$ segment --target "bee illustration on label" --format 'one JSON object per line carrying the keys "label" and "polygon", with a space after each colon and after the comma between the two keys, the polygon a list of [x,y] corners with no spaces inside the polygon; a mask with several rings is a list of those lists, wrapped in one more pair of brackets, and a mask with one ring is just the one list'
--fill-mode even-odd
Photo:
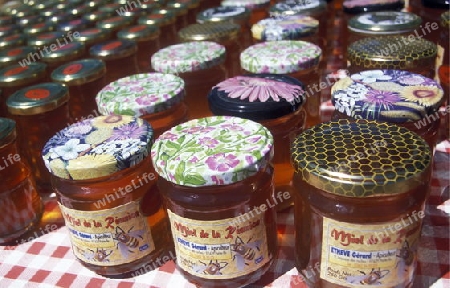
{"label": "bee illustration on label", "polygon": [[349,283],[356,284],[369,285],[379,285],[383,284],[378,280],[380,280],[386,276],[390,271],[388,270],[381,270],[379,267],[377,271],[375,268],[371,268],[373,269],[367,274],[363,271],[358,271],[364,275],[360,275],[348,276],[346,280],[348,284]]}
{"label": "bee illustration on label", "polygon": [[77,250],[86,260],[90,261],[105,262],[109,262],[109,261],[108,257],[112,254],[113,250],[110,250],[108,253],[106,249],[99,249],[97,246],[96,251],[95,251],[89,248],[86,250],[84,250],[76,246],[75,246]]}
{"label": "bee illustration on label", "polygon": [[398,255],[395,255],[403,260],[406,266],[410,266],[412,263],[414,259],[414,253],[410,247],[409,243],[405,238],[405,241],[403,243]]}
{"label": "bee illustration on label", "polygon": [[198,265],[193,268],[196,273],[202,273],[208,275],[223,275],[220,271],[228,265],[228,262],[219,262],[216,259],[214,263],[211,259],[209,263],[205,263],[201,261],[198,261],[203,265]]}
{"label": "bee illustration on label", "polygon": [[246,262],[254,260],[257,253],[256,251],[260,251],[259,247],[261,241],[257,241],[251,242],[250,243],[251,237],[247,243],[246,243],[238,236],[237,236],[234,243],[234,244],[229,245],[231,246],[231,251],[235,252],[234,256],[233,257],[233,261],[236,260],[236,263],[238,270],[243,270],[245,267],[245,265],[250,265]]}
{"label": "bee illustration on label", "polygon": [[126,233],[121,227],[117,226],[116,225],[115,234],[113,237],[114,240],[118,241],[116,247],[124,258],[129,258],[130,254],[135,252],[131,249],[133,249],[139,246],[139,238],[142,239],[143,230],[140,230],[132,231],[133,227],[131,227]]}

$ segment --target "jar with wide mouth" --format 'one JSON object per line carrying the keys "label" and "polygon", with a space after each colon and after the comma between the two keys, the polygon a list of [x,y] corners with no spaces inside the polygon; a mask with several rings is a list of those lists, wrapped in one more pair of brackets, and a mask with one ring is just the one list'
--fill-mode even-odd
{"label": "jar with wide mouth", "polygon": [[56,25],[52,23],[46,22],[42,22],[38,23],[35,23],[31,24],[28,26],[23,28],[22,32],[28,37],[31,37],[42,33],[51,32],[56,30]]}
{"label": "jar with wide mouth", "polygon": [[296,189],[294,218],[295,232],[295,256],[297,269],[306,271],[317,270],[307,281],[311,287],[361,287],[365,285],[379,285],[383,287],[411,287],[416,270],[419,243],[432,169],[431,161],[432,155],[428,145],[421,137],[405,128],[392,124],[359,119],[355,121],[342,119],[320,124],[303,132],[294,142],[291,149],[292,159],[295,168],[294,185]]}
{"label": "jar with wide mouth", "polygon": [[157,184],[163,198],[164,206],[168,213],[175,247],[177,269],[191,282],[200,287],[242,287],[258,280],[268,269],[276,256],[277,243],[275,203],[272,180],[273,172],[271,161],[273,153],[273,138],[267,128],[253,121],[236,117],[214,116],[189,121],[179,125],[164,133],[156,140],[151,152],[153,164],[159,176]]}
{"label": "jar with wide mouth", "polygon": [[450,10],[450,2],[447,0],[421,0],[420,2],[421,4],[419,9],[416,13],[422,18],[424,24],[421,30],[423,38],[424,38],[434,43],[438,43],[440,36],[440,32],[439,21],[441,14],[446,12]]}
{"label": "jar with wide mouth", "polygon": [[0,28],[0,37],[11,36],[9,35],[19,34],[21,31],[21,27],[15,24],[11,24],[7,25],[2,25]]}
{"label": "jar with wide mouth", "polygon": [[75,41],[59,46],[50,48],[50,53],[45,53],[41,59],[41,61],[47,64],[48,66],[49,73],[52,73],[53,70],[62,65],[68,62],[77,60],[83,58],[86,54],[86,50],[84,44],[80,42]]}
{"label": "jar with wide mouth", "polygon": [[42,33],[29,37],[27,41],[27,46],[31,46],[36,48],[47,53],[50,47],[59,47],[64,45],[70,43],[70,38],[73,39],[73,35],[67,35],[63,32],[59,31],[55,31],[53,32],[48,32]]}
{"label": "jar with wide mouth", "polygon": [[220,5],[224,7],[243,7],[249,10],[250,14],[249,25],[252,25],[265,18],[269,17],[270,0],[223,0]]}
{"label": "jar with wide mouth", "polygon": [[450,65],[450,44],[448,40],[450,37],[450,10],[441,14],[441,23],[440,21],[441,29],[440,36],[439,40],[437,44],[438,51],[437,55],[436,62],[437,75],[440,83],[444,89],[444,92],[446,96],[447,105],[450,105],[450,79],[449,75]]}
{"label": "jar with wide mouth", "polygon": [[3,51],[12,48],[13,48],[26,45],[26,40],[27,40],[25,36],[20,34],[14,34],[16,35],[12,35],[3,37],[0,38],[0,50]]}
{"label": "jar with wide mouth", "polygon": [[66,33],[70,31],[73,33],[87,28],[89,24],[89,22],[81,18],[78,18],[76,19],[61,23],[58,24],[56,28],[57,31],[61,31]]}
{"label": "jar with wide mouth", "polygon": [[112,40],[113,36],[111,33],[106,30],[104,30],[97,28],[90,28],[79,31],[78,35],[80,35],[74,40],[84,44],[86,51],[89,51],[90,48],[95,45],[98,44]]}
{"label": "jar with wide mouth", "polygon": [[37,49],[33,47],[29,46],[20,46],[15,48],[4,49],[0,50],[0,67],[5,67],[19,63],[26,65],[28,62],[31,63],[36,61],[40,61],[40,59],[43,53],[36,53]]}
{"label": "jar with wide mouth", "polygon": [[175,13],[171,10],[165,9],[159,9],[152,10],[152,13],[148,15],[142,16],[138,19],[138,24],[149,25],[153,26],[155,25],[159,27],[160,31],[160,47],[163,48],[177,43],[177,32],[175,24],[176,22],[176,17]]}
{"label": "jar with wide mouth", "polygon": [[131,26],[135,23],[134,18],[130,17],[122,16],[115,16],[97,22],[96,24],[96,28],[97,28],[108,31],[111,35],[116,36],[118,31],[119,31],[129,26]]}

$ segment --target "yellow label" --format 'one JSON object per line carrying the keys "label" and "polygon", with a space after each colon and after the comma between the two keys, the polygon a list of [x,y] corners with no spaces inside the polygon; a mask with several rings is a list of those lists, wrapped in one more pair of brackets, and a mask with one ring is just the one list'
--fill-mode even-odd
{"label": "yellow label", "polygon": [[249,274],[266,264],[269,260],[266,236],[266,230],[264,222],[264,213],[253,213],[253,210],[245,214],[235,218],[230,218],[214,221],[199,221],[181,217],[168,210],[169,217],[177,256],[177,263],[180,268],[193,275],[204,278],[211,279],[230,279]]}
{"label": "yellow label", "polygon": [[323,217],[322,253],[321,260],[320,277],[329,282],[349,287],[365,287],[369,285],[381,285],[385,287],[395,287],[402,286],[412,278],[416,260],[416,254],[422,218],[419,212],[397,222],[392,222],[373,225],[359,225],[351,223],[340,222]]}
{"label": "yellow label", "polygon": [[66,225],[68,229],[74,255],[81,260],[87,263],[104,266],[113,266],[132,262],[149,254],[155,249],[150,229],[147,224],[146,217],[142,215],[140,207],[140,201],[134,201],[115,208],[96,211],[83,211],[71,209],[59,204]]}

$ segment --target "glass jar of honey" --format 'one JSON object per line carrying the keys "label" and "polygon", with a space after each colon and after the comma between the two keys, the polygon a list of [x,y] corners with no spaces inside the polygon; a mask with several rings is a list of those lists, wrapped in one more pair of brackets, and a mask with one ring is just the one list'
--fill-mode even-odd
{"label": "glass jar of honey", "polygon": [[234,116],[252,120],[261,124],[270,131],[274,139],[274,175],[275,195],[282,195],[282,200],[276,206],[279,211],[293,204],[292,190],[292,179],[294,171],[290,161],[289,149],[292,142],[303,130],[305,125],[305,112],[302,106],[305,93],[302,83],[296,79],[285,75],[267,74],[250,74],[243,76],[237,76],[218,83],[211,91],[208,96],[209,106],[214,115],[223,115]]}
{"label": "glass jar of honey", "polygon": [[187,19],[188,24],[193,24],[197,22],[196,19],[197,15],[200,11],[200,0],[177,0],[178,3],[183,3],[187,4],[188,8],[188,12]]}
{"label": "glass jar of honey", "polygon": [[47,22],[44,22],[40,23],[31,24],[28,26],[23,28],[22,32],[28,37],[36,36],[37,35],[43,33],[55,31],[56,27],[56,25],[52,23]]}
{"label": "glass jar of honey", "polygon": [[192,120],[179,125],[164,133],[156,140],[151,152],[153,164],[158,175],[158,187],[163,197],[164,205],[168,212],[174,241],[177,267],[184,277],[199,287],[241,287],[256,281],[267,271],[274,259],[277,249],[275,198],[273,191],[272,176],[273,170],[271,160],[273,153],[273,139],[267,128],[253,121],[236,117],[217,116]]}
{"label": "glass jar of honey", "polygon": [[95,26],[96,23],[100,21],[104,20],[110,17],[113,14],[103,11],[98,10],[96,11],[89,12],[83,15],[81,19],[82,19],[90,23],[89,26]]}
{"label": "glass jar of honey", "polygon": [[108,31],[97,28],[90,28],[83,30],[79,31],[78,35],[80,36],[75,39],[75,40],[84,44],[86,51],[89,51],[90,48],[95,45],[98,44],[105,42],[109,40],[112,40],[112,35]]}
{"label": "glass jar of honey", "polygon": [[68,87],[70,97],[69,99],[70,115],[73,121],[76,122],[83,120],[87,117],[93,118],[92,117],[100,115],[97,110],[95,99],[96,94],[106,85],[105,77],[106,69],[105,63],[101,60],[97,59],[82,59],[80,60],[72,61],[62,65],[57,68],[52,72],[51,77],[52,81],[66,85]]}
{"label": "glass jar of honey", "polygon": [[30,36],[27,41],[27,45],[30,46],[34,47],[39,50],[47,52],[50,46],[55,47],[64,45],[65,43],[69,43],[67,38],[65,36],[64,32],[58,31],[53,31],[55,32],[51,32],[41,33],[37,35],[31,36]]}
{"label": "glass jar of honey", "polygon": [[137,46],[136,42],[129,40],[112,40],[95,45],[90,48],[89,53],[91,57],[103,60],[106,65],[106,83],[109,83],[121,78],[131,75],[139,73],[139,71],[136,56],[137,50]]}
{"label": "glass jar of honey", "polygon": [[323,123],[303,132],[295,141],[291,150],[293,163],[295,168],[294,185],[296,189],[294,218],[295,228],[295,250],[296,266],[299,271],[313,269],[320,271],[309,278],[311,287],[363,287],[363,285],[380,285],[380,287],[411,287],[416,269],[419,241],[431,174],[431,152],[426,142],[416,134],[403,127],[391,124],[364,120],[351,121],[346,119]]}
{"label": "glass jar of honey", "polygon": [[176,31],[178,31],[188,25],[188,4],[185,2],[181,2],[170,0],[165,5],[166,9],[173,11],[176,16],[176,24],[175,22]]}
{"label": "glass jar of honey", "polygon": [[69,99],[68,88],[62,84],[50,82],[46,82],[35,85],[26,87],[16,92],[9,97],[6,102],[8,111],[16,122],[18,137],[18,146],[22,156],[27,160],[35,179],[39,194],[47,194],[51,193],[50,175],[43,162],[41,153],[46,141],[56,133],[70,123],[68,101]]}
{"label": "glass jar of honey", "polygon": [[250,26],[265,18],[267,18],[269,15],[270,0],[224,0],[221,2],[221,6],[228,7],[244,7],[250,11],[250,15],[249,24]]}
{"label": "glass jar of honey", "polygon": [[0,37],[3,37],[20,33],[21,31],[21,27],[15,24],[8,24],[10,25],[5,25],[0,27]]}
{"label": "glass jar of honey", "polygon": [[184,102],[184,81],[180,78],[172,74],[152,73],[144,73],[129,76],[110,83],[106,86],[97,94],[96,99],[99,112],[103,115],[115,114],[139,117],[149,122],[154,131],[155,137],[157,137],[167,130],[187,120],[187,108]]}
{"label": "glass jar of honey", "polygon": [[156,259],[172,245],[166,212],[162,207],[161,197],[156,189],[156,178],[149,154],[153,139],[153,131],[147,122],[131,116],[111,115],[97,117],[78,122],[60,131],[47,142],[42,153],[46,166],[52,174],[52,186],[57,195],[58,202],[67,227],[72,246],[72,251],[81,264],[98,274],[110,277],[129,277],[135,271]]}
{"label": "glass jar of honey", "polygon": [[163,48],[177,43],[177,32],[175,24],[176,22],[176,17],[175,13],[171,10],[165,9],[156,9],[151,12],[153,13],[140,17],[138,20],[138,24],[149,25],[157,25],[160,30],[160,47]]}
{"label": "glass jar of honey", "polygon": [[207,95],[213,86],[226,78],[226,71],[223,65],[225,59],[226,51],[225,47],[214,42],[208,41],[193,41],[169,46],[158,51],[151,58],[151,63],[152,67],[156,72],[174,74],[182,78],[185,82],[185,87],[186,93],[185,102],[189,110],[189,119],[199,118],[212,115],[208,107]]}
{"label": "glass jar of honey", "polygon": [[306,120],[306,127],[310,127],[321,122],[320,117],[321,91],[323,82],[319,83],[321,75],[319,67],[322,51],[320,47],[314,44],[308,42],[296,40],[282,40],[276,41],[264,42],[252,45],[242,52],[240,58],[241,68],[248,73],[260,73],[283,74],[296,78],[304,84],[306,94],[304,107],[307,113]]}
{"label": "glass jar of honey", "polygon": [[[2,225],[0,225],[0,244],[8,244],[17,239],[22,235],[36,227],[40,220],[43,212],[43,207],[41,199],[36,190],[34,179],[27,163],[22,159],[17,146],[15,121],[5,118],[0,118],[0,177],[2,180],[0,183],[0,208],[2,212]],[[17,246],[17,243],[12,244]]]}
{"label": "glass jar of honey", "polygon": [[45,17],[44,17],[40,15],[31,15],[29,16],[28,16],[18,19],[15,20],[15,24],[16,24],[20,27],[23,32],[25,28],[31,26],[31,25],[41,23],[45,21]]}
{"label": "glass jar of honey", "polygon": [[96,24],[96,28],[97,28],[108,31],[110,33],[115,36],[117,32],[127,27],[128,26],[132,26],[134,23],[134,18],[130,17],[122,16],[115,16],[97,22]]}
{"label": "glass jar of honey", "polygon": [[19,63],[23,63],[25,66],[30,60],[30,63],[34,61],[39,61],[41,55],[37,53],[37,49],[33,47],[29,46],[20,46],[18,47],[4,49],[0,50],[0,67],[5,67]]}
{"label": "glass jar of honey", "polygon": [[[447,97],[447,105],[450,105],[450,90],[449,86],[450,82],[450,78],[448,72],[450,68],[450,44],[448,40],[450,37],[450,10],[441,14],[441,23],[440,21],[441,29],[440,36],[439,40],[437,44],[437,54],[436,61],[437,77],[439,81],[443,87]],[[444,72],[447,71],[447,73]]]}
{"label": "glass jar of honey", "polygon": [[434,43],[438,43],[440,36],[439,21],[439,17],[444,13],[450,10],[450,1],[446,0],[420,0],[421,4],[418,13],[421,17],[423,21],[424,25],[423,29],[421,29],[423,38],[424,38]]}
{"label": "glass jar of honey", "polygon": [[66,33],[70,31],[75,32],[82,30],[87,28],[88,24],[88,22],[80,18],[78,18],[76,19],[61,23],[58,24],[56,28],[58,32],[59,31],[66,32]]}
{"label": "glass jar of honey", "polygon": [[348,69],[352,74],[371,69],[397,69],[406,70],[430,78],[434,78],[435,73],[434,69],[437,52],[436,44],[424,39],[411,37],[391,35],[393,36],[371,37],[358,40],[350,44],[347,49],[348,62],[349,66]]}
{"label": "glass jar of honey", "polygon": [[74,41],[67,44],[61,45],[56,47],[56,49],[51,49],[50,53],[46,53],[42,56],[41,61],[47,64],[49,73],[50,73],[59,66],[64,64],[68,62],[80,59],[84,57],[86,53],[85,47],[83,43]]}
{"label": "glass jar of honey", "polygon": [[2,52],[7,49],[8,49],[26,45],[26,38],[24,35],[18,34],[14,34],[16,35],[12,35],[3,37],[0,38],[0,51]]}

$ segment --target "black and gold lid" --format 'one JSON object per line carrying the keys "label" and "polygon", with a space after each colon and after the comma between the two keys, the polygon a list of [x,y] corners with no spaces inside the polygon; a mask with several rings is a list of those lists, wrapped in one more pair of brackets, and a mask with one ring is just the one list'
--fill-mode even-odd
{"label": "black and gold lid", "polygon": [[31,36],[39,34],[46,32],[50,32],[55,30],[56,27],[54,23],[44,22],[40,22],[42,23],[36,23],[24,28],[23,31],[23,33],[29,36]]}
{"label": "black and gold lid", "polygon": [[418,67],[426,67],[434,64],[437,53],[437,46],[433,42],[420,38],[415,38],[412,42],[410,37],[393,35],[378,37],[370,37],[355,41],[349,45],[347,51],[348,59],[352,65],[362,66],[366,69],[397,69],[406,70]]}
{"label": "black and gold lid", "polygon": [[83,55],[85,51],[85,47],[83,43],[75,41],[74,41],[67,44],[61,45],[56,48],[48,53],[44,53],[41,59],[45,62],[48,63],[66,61],[70,61],[78,58],[82,55]]}
{"label": "black and gold lid", "polygon": [[228,21],[231,22],[240,23],[248,21],[250,17],[251,11],[244,7],[232,7],[218,6],[220,7],[215,7],[207,9],[198,13],[196,19],[198,23],[217,22],[224,22]]}
{"label": "black and gold lid", "polygon": [[101,29],[108,30],[118,30],[130,25],[135,21],[132,17],[118,16],[114,16],[116,17],[111,17],[97,22],[96,27]]}
{"label": "black and gold lid", "polygon": [[272,119],[278,118],[296,112],[303,102],[305,97],[304,85],[296,79],[286,75],[270,74],[249,74],[226,79],[212,88],[208,95],[208,100],[210,109],[214,115],[226,115],[239,117],[256,121]]}
{"label": "black and gold lid", "polygon": [[6,102],[9,113],[15,115],[34,115],[43,113],[54,110],[68,101],[69,97],[68,88],[63,84],[51,82],[45,82],[18,90],[10,96],[8,98]]}
{"label": "black and gold lid", "polygon": [[156,25],[160,27],[163,26],[169,25],[175,23],[176,19],[176,15],[173,10],[157,8],[159,9],[154,9],[150,14],[143,16],[142,16],[138,19],[138,23],[140,24],[147,25]]}
{"label": "black and gold lid", "polygon": [[104,76],[106,72],[106,67],[104,61],[99,59],[82,59],[80,60],[72,61],[62,65],[57,68],[51,73],[51,77],[52,81],[64,84],[68,86],[78,86],[87,83],[92,82]]}
{"label": "black and gold lid", "polygon": [[386,11],[399,11],[404,8],[405,3],[404,0],[369,0],[371,1],[363,0],[344,0],[342,5],[344,13],[353,14],[358,14],[367,12]]}
{"label": "black and gold lid", "polygon": [[347,197],[371,197],[396,195],[406,193],[415,187],[427,185],[422,178],[431,174],[431,164],[432,154],[426,141],[415,133],[403,127],[394,124],[363,120],[340,119],[340,120],[322,123],[304,131],[294,141],[291,147],[291,159],[298,177],[318,189],[331,194]]}
{"label": "black and gold lid", "polygon": [[8,36],[10,35],[17,34],[21,32],[21,27],[15,24],[9,24],[7,25],[1,25],[0,28],[0,37]]}
{"label": "black and gold lid", "polygon": [[84,29],[86,29],[88,25],[88,22],[82,19],[78,18],[78,19],[71,20],[66,22],[59,23],[57,26],[57,30],[60,31],[67,32],[71,31],[73,32],[78,31]]}
{"label": "black and gold lid", "polygon": [[4,68],[0,69],[0,87],[13,87],[25,85],[32,83],[36,81],[45,77],[47,65],[45,63],[37,62],[34,62],[23,65],[25,63],[11,65]]}
{"label": "black and gold lid", "polygon": [[280,16],[299,15],[297,14],[303,15],[307,15],[314,16],[325,12],[327,7],[327,2],[322,0],[305,1],[291,0],[286,0],[273,4],[269,10],[269,16]]}
{"label": "black and gold lid", "polygon": [[117,39],[118,40],[112,40],[97,44],[93,46],[89,49],[89,53],[91,57],[99,58],[103,60],[107,60],[118,59],[130,56],[137,52],[137,45],[135,41],[122,39],[121,40]]}
{"label": "black and gold lid", "polygon": [[181,41],[187,42],[188,41],[214,41],[219,43],[223,41],[228,41],[237,37],[241,27],[237,24],[228,22],[218,22],[216,23],[191,24],[179,30],[178,35]]}
{"label": "black and gold lid", "polygon": [[7,118],[0,117],[0,148],[12,142],[16,137],[16,123],[14,120]]}
{"label": "black and gold lid", "polygon": [[58,43],[58,46],[61,46],[64,41],[65,40],[63,40],[65,36],[64,32],[59,31],[55,31],[51,32],[41,33],[28,38],[27,45],[37,47],[49,46],[49,45]]}
{"label": "black and gold lid", "polygon": [[142,25],[136,25],[128,27],[119,31],[117,35],[118,39],[125,39],[132,40],[138,42],[142,41],[146,41],[158,38],[160,34],[160,31],[157,25],[146,25],[140,24]]}
{"label": "black and gold lid", "polygon": [[97,28],[90,28],[83,30],[79,31],[79,37],[76,38],[76,41],[78,41],[84,44],[86,45],[84,46],[89,46],[95,43],[103,42],[104,41],[110,36],[110,32],[106,30],[104,30]]}
{"label": "black and gold lid", "polygon": [[408,12],[386,11],[382,11],[378,12],[370,12],[355,16],[349,20],[348,29],[354,32],[369,34],[393,34],[411,32],[419,27],[422,21],[418,15]]}
{"label": "black and gold lid", "polygon": [[450,11],[447,11],[441,14],[441,26],[445,28],[445,29],[449,29],[450,27]]}
{"label": "black and gold lid", "polygon": [[3,37],[0,38],[0,49],[6,49],[14,47],[21,46],[25,44],[27,39],[26,38],[23,34],[13,34],[15,35],[11,35]]}
{"label": "black and gold lid", "polygon": [[36,49],[34,47],[26,46],[18,46],[20,47],[15,47],[13,48],[0,50],[0,67],[3,67],[9,65],[16,64],[19,62],[26,64],[27,63],[25,62],[38,60],[39,59],[32,58],[31,54],[36,52]]}

